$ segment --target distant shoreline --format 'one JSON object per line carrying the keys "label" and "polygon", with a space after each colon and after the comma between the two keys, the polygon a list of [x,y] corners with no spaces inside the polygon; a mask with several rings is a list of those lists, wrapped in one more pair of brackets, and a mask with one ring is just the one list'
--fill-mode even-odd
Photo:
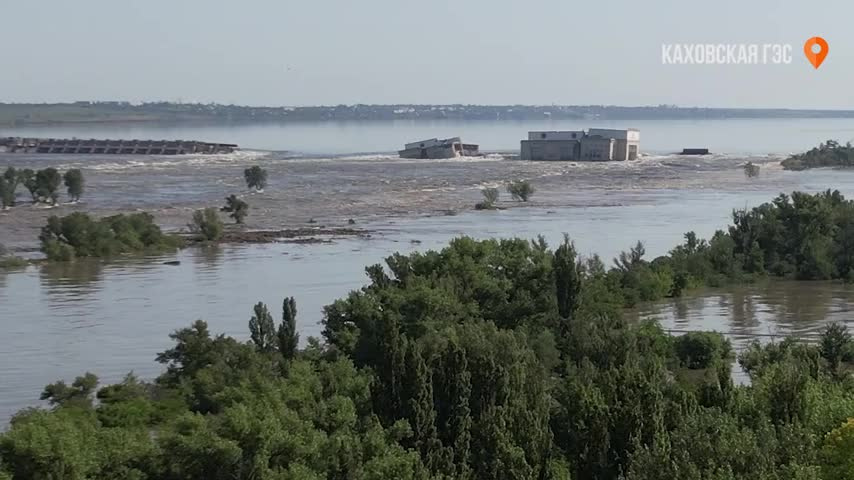
{"label": "distant shoreline", "polygon": [[159,102],[136,105],[124,102],[76,102],[49,104],[0,103],[0,128],[33,127],[47,127],[67,125],[148,124],[208,126],[215,125],[245,125],[271,123],[296,123],[399,121],[437,121],[441,120],[482,121],[579,120],[587,121],[767,119],[854,118],[854,110],[759,109],[711,108],[665,106],[598,106],[470,105],[355,105],[288,107],[258,107],[211,104],[192,104]]}

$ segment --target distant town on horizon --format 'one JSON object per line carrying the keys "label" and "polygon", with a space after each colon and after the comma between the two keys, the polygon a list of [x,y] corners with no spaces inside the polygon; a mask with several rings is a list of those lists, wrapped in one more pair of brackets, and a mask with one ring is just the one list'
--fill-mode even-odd
{"label": "distant town on horizon", "polygon": [[382,105],[358,104],[348,105],[277,107],[229,105],[213,103],[150,102],[136,103],[125,101],[77,101],[66,103],[0,103],[0,127],[6,127],[90,123],[191,123],[224,124],[270,122],[370,121],[409,120],[530,120],[553,119],[604,120],[662,119],[799,118],[854,118],[854,110],[763,108],[682,107],[673,105],[640,106],[588,105],[463,105],[398,104]]}

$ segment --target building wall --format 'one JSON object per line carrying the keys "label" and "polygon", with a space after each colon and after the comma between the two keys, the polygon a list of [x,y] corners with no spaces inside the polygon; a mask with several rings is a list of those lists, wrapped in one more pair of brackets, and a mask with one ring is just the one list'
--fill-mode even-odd
{"label": "building wall", "polygon": [[428,148],[448,143],[460,142],[460,137],[453,137],[446,139],[441,139],[433,138],[405,144],[404,149],[423,148]]}
{"label": "building wall", "polygon": [[592,128],[587,132],[591,136],[599,136],[613,138],[616,140],[621,140],[619,139],[630,141],[639,142],[639,130],[631,128],[627,129],[610,129]]}
{"label": "building wall", "polygon": [[618,161],[623,161],[628,159],[628,141],[625,139],[617,139],[614,143],[614,147],[613,160]]}
{"label": "building wall", "polygon": [[583,138],[581,142],[580,156],[580,160],[602,161],[614,160],[614,146],[615,140],[612,138],[608,138],[597,136],[589,136]]}
{"label": "building wall", "polygon": [[528,133],[528,140],[580,140],[584,135],[584,131],[534,131]]}
{"label": "building wall", "polygon": [[520,159],[527,160],[565,161],[578,160],[580,145],[578,140],[521,140]]}
{"label": "building wall", "polygon": [[590,129],[586,135],[584,131],[537,131],[529,132],[528,139],[521,141],[520,158],[526,160],[570,160],[603,161],[614,160],[621,161],[637,159],[639,148],[639,131],[635,129],[618,130],[614,129]]}

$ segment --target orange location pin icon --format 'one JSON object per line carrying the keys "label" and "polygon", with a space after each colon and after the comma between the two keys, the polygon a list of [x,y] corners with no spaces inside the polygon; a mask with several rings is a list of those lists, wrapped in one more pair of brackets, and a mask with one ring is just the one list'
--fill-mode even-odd
{"label": "orange location pin icon", "polygon": [[[805,55],[814,68],[818,69],[828,54],[829,48],[828,43],[823,38],[816,36],[807,40],[804,45],[804,51]],[[816,52],[816,46],[821,48]]]}

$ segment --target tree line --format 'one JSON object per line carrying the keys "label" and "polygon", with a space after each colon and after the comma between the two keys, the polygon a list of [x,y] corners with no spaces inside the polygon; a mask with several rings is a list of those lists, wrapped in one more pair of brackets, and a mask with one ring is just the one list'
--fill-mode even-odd
{"label": "tree line", "polygon": [[853,206],[834,191],[815,195],[793,193],[751,210],[735,212],[733,226],[705,241],[690,233],[667,254],[647,262],[642,243],[619,255],[609,269],[599,257],[581,258],[568,237],[553,249],[543,241],[454,239],[444,250],[393,256],[366,268],[368,285],[323,308],[322,339],[310,338],[299,348],[296,301],[285,297],[280,315],[259,302],[248,313],[248,341],[212,333],[203,320],[172,333],[173,346],[156,356],[166,370],[150,383],[129,375],[122,381],[99,389],[97,377],[87,372],[69,385],[61,381],[47,386],[41,395],[51,408],[22,410],[0,437],[0,478],[269,479],[703,479],[849,479],[854,465],[854,384],[850,376],[854,345],[845,325],[829,324],[816,345],[790,339],[766,344],[752,343],[736,357],[751,382],[737,386],[732,379],[732,346],[718,333],[697,332],[672,337],[653,322],[628,323],[621,313],[625,305],[663,295],[676,296],[695,285],[749,280],[768,274],[808,278],[849,278],[847,242],[854,239]]}
{"label": "tree line", "polygon": [[70,201],[75,202],[79,200],[84,191],[85,181],[81,169],[70,169],[62,175],[56,168],[51,167],[35,171],[31,169],[17,169],[13,167],[8,167],[0,178],[0,206],[5,209],[15,206],[17,202],[17,188],[22,185],[29,193],[32,203],[48,203],[54,206],[58,200],[60,187],[64,184]]}
{"label": "tree line", "polygon": [[803,170],[813,168],[836,167],[854,167],[854,146],[849,142],[843,145],[834,140],[828,140],[822,143],[806,152],[799,154],[792,155],[780,163],[787,170]]}

